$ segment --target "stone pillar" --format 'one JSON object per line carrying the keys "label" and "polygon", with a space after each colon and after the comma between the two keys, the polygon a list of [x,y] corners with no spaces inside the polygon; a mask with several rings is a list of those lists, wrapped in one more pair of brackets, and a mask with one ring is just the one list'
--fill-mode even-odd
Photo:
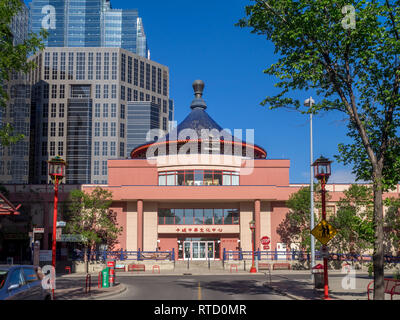
{"label": "stone pillar", "polygon": [[140,248],[141,251],[143,251],[143,200],[138,200],[137,203],[137,247]]}
{"label": "stone pillar", "polygon": [[255,229],[255,249],[256,251],[259,249],[260,245],[260,216],[261,206],[261,202],[258,198],[254,203],[254,211]]}

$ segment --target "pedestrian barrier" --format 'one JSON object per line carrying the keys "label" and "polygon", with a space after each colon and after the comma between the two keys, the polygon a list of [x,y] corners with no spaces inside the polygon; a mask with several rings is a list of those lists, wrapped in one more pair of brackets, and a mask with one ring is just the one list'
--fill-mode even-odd
{"label": "pedestrian barrier", "polygon": [[125,273],[126,269],[126,266],[124,265],[116,265],[115,268],[115,270],[123,270]]}
{"label": "pedestrian barrier", "polygon": [[128,265],[128,271],[145,271],[145,265],[139,264],[132,264]]}
{"label": "pedestrian barrier", "polygon": [[65,272],[67,272],[67,270],[70,275],[71,273],[71,267],[67,266],[65,268]]}
{"label": "pedestrian barrier", "polygon": [[290,270],[291,268],[291,267],[290,263],[274,263],[273,266],[273,270]]}
{"label": "pedestrian barrier", "polygon": [[258,270],[270,270],[270,264],[268,263],[260,263],[259,261],[258,266]]}
{"label": "pedestrian barrier", "polygon": [[236,268],[236,272],[238,272],[238,266],[235,264],[231,264],[230,267],[230,271],[232,274],[232,269],[233,267]]}
{"label": "pedestrian barrier", "polygon": [[88,291],[90,294],[91,288],[91,275],[89,274],[86,275],[85,288],[85,292],[87,295]]}
{"label": "pedestrian barrier", "polygon": [[[391,300],[393,300],[393,295],[400,295],[400,280],[394,279],[384,278],[384,282],[385,288],[384,293],[392,295],[391,296]],[[370,292],[374,291],[374,290],[373,286],[372,288],[370,287],[374,282],[374,280],[368,284],[367,289],[368,300],[370,300]]]}
{"label": "pedestrian barrier", "polygon": [[153,274],[156,268],[157,270],[158,268],[158,273],[160,273],[160,266],[158,265],[153,265],[152,272]]}

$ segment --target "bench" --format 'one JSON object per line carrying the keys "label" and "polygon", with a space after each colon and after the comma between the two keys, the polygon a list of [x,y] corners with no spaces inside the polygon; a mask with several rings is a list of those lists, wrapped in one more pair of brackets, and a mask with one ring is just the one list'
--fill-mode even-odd
{"label": "bench", "polygon": [[[388,278],[384,278],[384,284],[385,288],[384,293],[392,295],[391,296],[391,300],[393,300],[393,295],[400,295],[400,280],[392,279]],[[370,286],[374,283],[374,280],[368,284],[367,289],[368,300],[370,300],[370,292],[374,291],[374,288]]]}
{"label": "bench", "polygon": [[115,268],[115,270],[121,270],[126,271],[126,266],[124,265],[116,265]]}
{"label": "bench", "polygon": [[290,270],[291,268],[291,267],[290,263],[274,263],[273,266],[273,270]]}
{"label": "bench", "polygon": [[270,264],[268,263],[258,263],[258,270],[270,270]]}
{"label": "bench", "polygon": [[153,265],[152,269],[152,273],[154,273],[155,270],[158,269],[158,273],[160,273],[160,266],[158,265]]}
{"label": "bench", "polygon": [[238,272],[238,266],[235,264],[231,264],[230,267],[230,271],[232,274],[232,268],[236,268],[236,272]]}
{"label": "bench", "polygon": [[145,265],[141,264],[132,264],[128,265],[128,271],[145,271]]}

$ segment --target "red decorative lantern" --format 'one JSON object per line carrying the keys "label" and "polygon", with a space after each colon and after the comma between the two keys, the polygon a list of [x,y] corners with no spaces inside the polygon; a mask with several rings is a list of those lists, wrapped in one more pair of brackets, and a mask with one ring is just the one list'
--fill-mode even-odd
{"label": "red decorative lantern", "polygon": [[57,156],[52,159],[48,161],[49,169],[49,174],[51,178],[53,181],[57,179],[59,181],[63,179],[64,176],[65,178],[65,172],[66,162],[59,156]]}
{"label": "red decorative lantern", "polygon": [[331,163],[333,162],[322,156],[316,160],[312,165],[314,168],[314,177],[319,180],[323,180],[324,179],[325,184],[329,178],[331,174]]}

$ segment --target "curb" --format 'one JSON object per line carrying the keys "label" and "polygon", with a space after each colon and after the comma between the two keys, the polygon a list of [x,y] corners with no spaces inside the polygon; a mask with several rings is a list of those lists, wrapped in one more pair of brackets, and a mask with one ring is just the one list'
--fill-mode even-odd
{"label": "curb", "polygon": [[127,287],[124,284],[120,283],[119,284],[121,287],[118,291],[114,292],[109,292],[101,294],[94,296],[90,296],[77,299],[75,300],[100,300],[104,298],[108,298],[122,293],[126,291],[127,291]]}

